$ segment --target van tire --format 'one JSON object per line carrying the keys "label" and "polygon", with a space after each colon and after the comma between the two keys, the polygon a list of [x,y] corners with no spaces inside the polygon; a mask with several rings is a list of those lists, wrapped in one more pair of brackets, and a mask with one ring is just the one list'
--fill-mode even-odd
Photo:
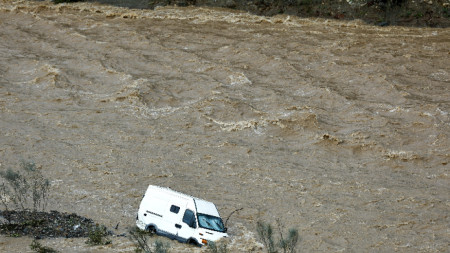
{"label": "van tire", "polygon": [[189,245],[198,246],[196,247],[201,247],[201,246],[197,241],[197,240],[190,238],[190,240],[189,238],[187,242]]}
{"label": "van tire", "polygon": [[152,234],[156,234],[156,228],[153,226],[148,226],[146,230],[148,233]]}

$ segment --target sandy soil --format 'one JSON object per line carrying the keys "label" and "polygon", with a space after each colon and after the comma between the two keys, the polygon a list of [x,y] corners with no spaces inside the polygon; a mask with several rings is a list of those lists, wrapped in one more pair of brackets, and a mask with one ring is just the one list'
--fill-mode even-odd
{"label": "sandy soil", "polygon": [[[49,209],[77,213],[113,228],[118,224],[117,234],[123,233],[134,224],[139,201],[148,184],[165,186],[215,202],[224,218],[237,208],[244,208],[229,220],[230,252],[261,251],[261,245],[255,237],[255,223],[259,219],[298,228],[301,238],[299,249],[304,252],[447,252],[450,242],[450,182],[449,178],[450,142],[450,29],[389,27],[368,26],[359,21],[346,22],[279,16],[268,18],[223,9],[166,7],[139,11],[85,3],[54,5],[49,2],[15,1],[1,0],[0,6],[0,169],[17,168],[22,159],[34,161],[53,183]],[[82,239],[44,239],[43,244],[70,252],[133,252],[133,245],[126,238],[118,237],[108,246],[88,247]],[[29,252],[30,238],[13,238],[1,236],[0,252]],[[197,252],[206,251],[170,241],[174,252]]]}

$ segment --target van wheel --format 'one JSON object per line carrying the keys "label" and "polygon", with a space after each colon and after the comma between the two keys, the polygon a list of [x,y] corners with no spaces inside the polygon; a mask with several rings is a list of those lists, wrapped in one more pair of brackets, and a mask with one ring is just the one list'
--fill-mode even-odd
{"label": "van wheel", "polygon": [[199,247],[200,245],[200,243],[199,245],[195,239],[189,239],[187,243],[190,245],[196,246]]}
{"label": "van wheel", "polygon": [[154,226],[151,226],[147,227],[147,232],[153,235],[154,234],[156,234],[156,230]]}

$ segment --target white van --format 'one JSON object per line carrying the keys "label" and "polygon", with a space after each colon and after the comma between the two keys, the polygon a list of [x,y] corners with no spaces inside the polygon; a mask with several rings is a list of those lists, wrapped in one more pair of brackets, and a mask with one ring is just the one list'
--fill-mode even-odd
{"label": "white van", "polygon": [[154,232],[159,235],[163,235],[182,242],[199,245],[197,246],[206,245],[208,241],[215,241],[224,237],[228,237],[225,227],[216,207],[213,203],[181,193],[175,191],[168,188],[150,185],[147,190],[141,202],[136,219],[137,227],[144,231]]}

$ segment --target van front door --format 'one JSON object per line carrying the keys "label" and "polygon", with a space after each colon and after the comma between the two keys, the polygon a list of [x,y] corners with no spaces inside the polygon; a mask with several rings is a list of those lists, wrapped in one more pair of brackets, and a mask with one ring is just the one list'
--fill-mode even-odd
{"label": "van front door", "polygon": [[192,210],[188,209],[186,209],[183,215],[183,217],[178,232],[178,236],[186,240],[192,237],[195,237],[194,233],[195,233],[197,226],[197,221],[195,215],[195,214]]}

